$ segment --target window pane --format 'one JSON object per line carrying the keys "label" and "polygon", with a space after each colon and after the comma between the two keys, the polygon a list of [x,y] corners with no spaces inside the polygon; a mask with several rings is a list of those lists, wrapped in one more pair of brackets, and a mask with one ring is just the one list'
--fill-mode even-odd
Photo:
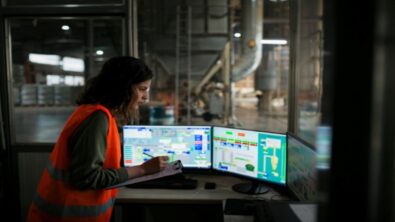
{"label": "window pane", "polygon": [[[221,89],[216,89],[214,85],[222,85],[221,80],[216,77],[212,77],[207,82],[202,82],[204,76],[210,68],[218,59],[228,38],[227,0],[209,1],[167,1],[165,5],[158,1],[150,1],[138,0],[139,55],[146,61],[156,74],[151,87],[151,94],[149,108],[151,115],[141,121],[153,124],[209,124],[203,118],[204,113],[210,113],[214,116],[223,113]],[[221,122],[215,116],[213,121]],[[211,102],[204,98],[212,98]],[[201,83],[201,88],[195,88]],[[214,75],[220,77],[220,73]]]}
{"label": "window pane", "polygon": [[[225,0],[209,1],[168,1],[166,5],[156,1],[138,0],[139,55],[147,61],[157,74],[151,88],[151,102],[147,108],[152,110],[151,117],[147,116],[144,121],[159,124],[175,123],[180,124],[207,124],[220,125],[227,123],[243,128],[283,132],[287,131],[288,72],[289,61],[288,45],[261,45],[260,39],[254,42],[262,47],[264,56],[261,61],[261,67],[257,70],[253,70],[238,81],[232,82],[232,105],[225,108],[226,104],[225,100],[227,91],[225,80],[234,74],[224,74],[226,69],[223,61],[236,60],[231,62],[233,69],[248,58],[248,62],[254,63],[253,55],[246,53],[242,55],[244,51],[249,51],[253,45],[248,46],[241,41],[251,32],[265,32],[260,35],[268,38],[288,40],[288,2],[282,2],[266,6],[243,8],[242,1],[230,1]],[[241,33],[230,40],[230,36],[244,30],[241,26],[242,21],[252,20],[251,14],[254,9],[267,16],[270,22],[254,21],[257,25]],[[156,116],[156,110],[158,106],[165,106],[162,115]],[[232,50],[225,52],[226,44],[232,41]],[[167,121],[163,119],[174,115],[176,120]],[[229,108],[233,111],[233,115],[225,116]],[[172,110],[166,114],[167,108]],[[239,70],[245,70],[239,66]],[[271,82],[267,83],[267,77]],[[258,105],[259,97],[261,105]]]}
{"label": "window pane", "polygon": [[36,18],[17,18],[9,20],[11,33],[13,100],[15,109],[15,128],[16,142],[30,143],[35,142],[55,142],[65,122],[75,107],[75,100],[88,78],[96,75],[103,62],[110,57],[122,54],[122,19],[58,19]]}
{"label": "window pane", "polygon": [[322,50],[323,43],[322,20],[322,10],[321,1],[312,0],[301,3],[300,18],[300,32],[297,37],[299,39],[296,54],[297,60],[297,70],[299,77],[297,99],[297,112],[299,118],[297,122],[297,134],[312,144],[315,144],[316,128],[320,122],[321,112],[322,79],[322,69],[323,65]]}
{"label": "window pane", "polygon": [[264,1],[263,23],[263,31],[261,43],[262,47],[262,58],[259,66],[256,71],[246,78],[236,83],[236,87],[235,92],[237,96],[235,101],[236,107],[235,111],[237,119],[241,121],[242,127],[283,133],[287,131],[288,127],[288,95],[289,73],[289,15],[289,6],[288,1],[277,1],[279,2]]}

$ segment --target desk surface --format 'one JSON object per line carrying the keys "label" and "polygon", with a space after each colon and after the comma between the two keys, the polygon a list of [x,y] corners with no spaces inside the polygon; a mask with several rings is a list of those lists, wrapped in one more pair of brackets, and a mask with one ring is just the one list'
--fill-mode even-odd
{"label": "desk surface", "polygon": [[[116,204],[134,203],[195,203],[199,204],[202,203],[220,203],[229,198],[262,199],[267,199],[269,200],[274,198],[279,199],[288,199],[284,196],[272,189],[270,189],[266,194],[252,195],[238,193],[232,190],[232,185],[242,182],[249,182],[247,181],[236,177],[220,175],[198,174],[186,174],[186,177],[198,180],[198,187],[194,189],[148,189],[128,188],[124,187],[120,188],[116,201]],[[216,189],[209,190],[204,188],[205,182],[216,182]]]}

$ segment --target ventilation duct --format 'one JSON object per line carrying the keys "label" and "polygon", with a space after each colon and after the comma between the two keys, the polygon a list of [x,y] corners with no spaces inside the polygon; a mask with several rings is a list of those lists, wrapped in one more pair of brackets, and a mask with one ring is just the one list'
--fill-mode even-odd
{"label": "ventilation duct", "polygon": [[242,30],[241,32],[242,36],[241,37],[242,43],[241,50],[241,54],[232,67],[232,81],[235,82],[240,80],[244,78],[250,74],[255,71],[260,64],[262,57],[262,45],[260,42],[262,38],[263,28],[263,0],[242,0],[242,9],[241,26]]}

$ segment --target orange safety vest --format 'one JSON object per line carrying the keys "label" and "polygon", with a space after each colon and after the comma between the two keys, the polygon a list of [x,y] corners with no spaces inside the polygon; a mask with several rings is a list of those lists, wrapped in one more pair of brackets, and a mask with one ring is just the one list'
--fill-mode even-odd
{"label": "orange safety vest", "polygon": [[35,197],[30,207],[27,220],[36,222],[51,221],[62,222],[71,221],[76,222],[101,221],[106,222],[110,221],[113,206],[118,189],[104,189],[96,190],[92,189],[84,190],[79,190],[73,187],[67,182],[70,162],[68,145],[68,141],[70,137],[85,119],[94,112],[100,110],[106,113],[109,121],[109,126],[107,134],[107,143],[105,160],[103,168],[120,168],[121,151],[120,148],[120,140],[116,122],[109,110],[101,105],[83,105],[78,107],[68,120],[60,135],[60,136],[50,156],[50,162],[44,171]]}

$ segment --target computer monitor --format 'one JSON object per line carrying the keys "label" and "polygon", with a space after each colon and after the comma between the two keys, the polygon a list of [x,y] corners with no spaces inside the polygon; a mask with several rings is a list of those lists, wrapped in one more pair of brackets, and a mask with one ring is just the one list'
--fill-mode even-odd
{"label": "computer monitor", "polygon": [[286,135],[284,134],[258,131],[215,126],[213,129],[213,169],[216,170],[244,177],[251,179],[251,183],[247,183],[237,184],[232,187],[234,191],[250,194],[266,193],[269,189],[260,182],[267,182],[279,185],[285,187],[286,179]]}
{"label": "computer monitor", "polygon": [[287,137],[288,151],[287,176],[287,185],[288,189],[295,198],[302,201],[315,201],[317,196],[317,184],[316,161],[316,153],[314,147],[295,135],[288,133]]}
{"label": "computer monitor", "polygon": [[127,125],[123,127],[123,164],[128,167],[138,165],[155,156],[165,155],[169,157],[169,161],[181,160],[184,169],[211,169],[211,135],[212,131],[211,126],[188,126],[160,125]]}

